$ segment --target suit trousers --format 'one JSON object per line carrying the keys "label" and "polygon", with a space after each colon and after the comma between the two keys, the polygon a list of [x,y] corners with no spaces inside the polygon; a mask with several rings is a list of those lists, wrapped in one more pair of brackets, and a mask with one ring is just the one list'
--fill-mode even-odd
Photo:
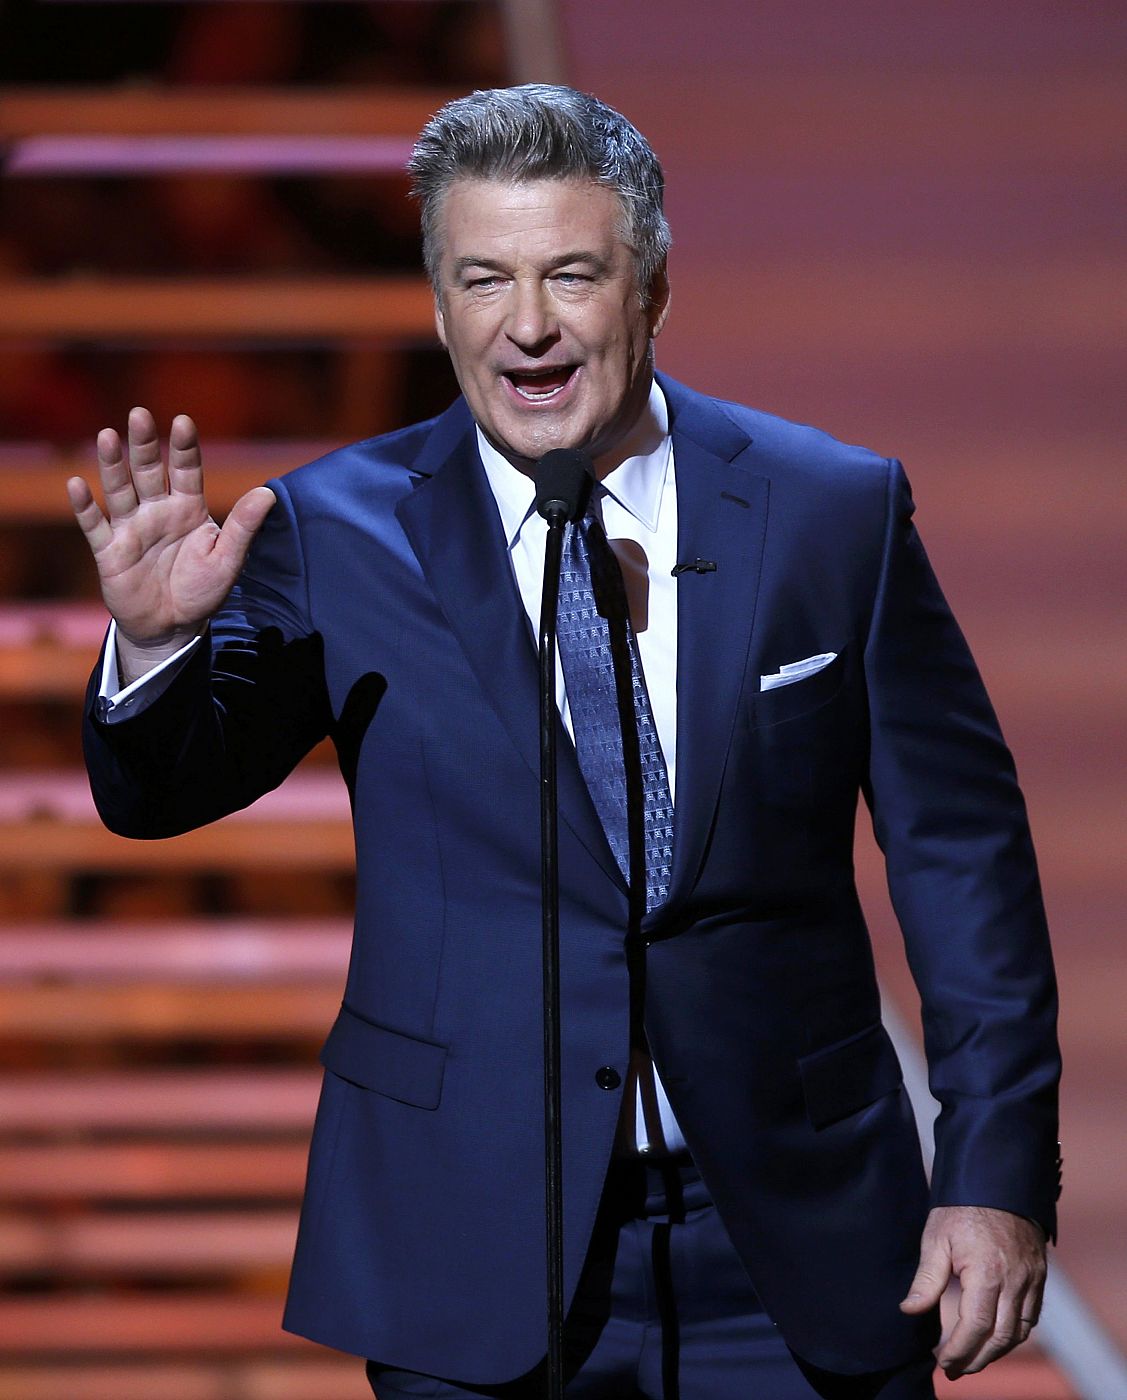
{"label": "suit trousers", "polygon": [[[825,1372],[794,1357],[763,1309],[695,1166],[686,1157],[652,1165],[628,1157],[612,1163],[585,1264],[564,1331],[566,1395],[577,1400],[934,1400],[932,1354],[894,1370],[849,1377]],[[544,1392],[544,1366],[505,1384],[479,1385],[392,1369],[370,1360],[366,1371],[377,1400],[402,1400],[423,1396],[446,1400],[540,1400]]]}

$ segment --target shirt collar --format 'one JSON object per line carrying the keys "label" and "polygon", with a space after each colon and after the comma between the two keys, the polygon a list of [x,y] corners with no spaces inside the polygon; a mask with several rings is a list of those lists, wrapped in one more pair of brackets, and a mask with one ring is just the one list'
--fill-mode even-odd
{"label": "shirt collar", "polygon": [[[652,381],[648,400],[634,425],[612,453],[598,459],[597,465],[603,472],[602,485],[607,493],[652,533],[657,530],[663,493],[671,454],[668,405],[656,379]],[[487,440],[478,426],[476,432],[480,457],[501,518],[509,550],[515,546],[525,522],[534,512],[535,488],[531,478],[511,465]]]}

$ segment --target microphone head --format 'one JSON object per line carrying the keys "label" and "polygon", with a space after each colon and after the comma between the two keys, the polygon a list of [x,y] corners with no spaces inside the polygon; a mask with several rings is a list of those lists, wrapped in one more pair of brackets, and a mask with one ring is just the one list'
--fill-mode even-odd
{"label": "microphone head", "polygon": [[534,468],[534,479],[536,487],[536,510],[551,524],[577,520],[582,516],[594,478],[592,462],[586,454],[576,449],[554,449],[539,459]]}

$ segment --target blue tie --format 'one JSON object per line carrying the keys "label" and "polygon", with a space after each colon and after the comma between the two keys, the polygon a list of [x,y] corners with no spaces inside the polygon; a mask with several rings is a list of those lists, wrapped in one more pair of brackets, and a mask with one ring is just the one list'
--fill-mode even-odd
{"label": "blue tie", "polygon": [[618,866],[629,883],[636,906],[643,888],[647,912],[668,898],[672,860],[673,806],[667,772],[654,721],[621,572],[596,513],[597,487],[582,521],[567,528],[562,560],[558,612],[558,644],[579,764]]}

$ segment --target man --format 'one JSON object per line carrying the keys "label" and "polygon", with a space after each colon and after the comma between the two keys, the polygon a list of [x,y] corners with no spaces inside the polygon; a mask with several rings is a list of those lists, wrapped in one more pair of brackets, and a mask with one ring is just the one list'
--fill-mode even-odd
{"label": "man", "polygon": [[[568,89],[532,86],[477,94],[446,106],[424,129],[412,161],[440,333],[464,396],[439,419],[344,449],[242,498],[220,530],[206,517],[194,425],[174,420],[167,473],[149,414],[131,414],[128,459],[113,431],[98,438],[105,515],[80,478],[69,485],[115,624],[94,684],[86,751],[100,813],[125,836],[164,836],[225,814],[277,784],[324,733],[334,737],[353,802],[358,858],[356,936],[343,1007],[329,1038],[286,1326],[366,1358],[377,1395],[535,1396],[544,1353],[536,664],[533,638],[545,528],[532,509],[531,465],[552,447],[582,448],[602,485],[567,540],[561,643],[561,876],[565,1228],[569,1395],[898,1399],[930,1397],[938,1299],[954,1275],[962,1284],[959,1320],[938,1355],[951,1376],[979,1369],[1029,1335],[1039,1308],[1057,1184],[1055,991],[1032,851],[1012,767],[975,669],[922,554],[900,465],[653,375],[653,346],[669,307],[661,169],[644,139],[619,113]],[[894,1051],[881,1025],[871,955],[851,875],[857,792],[869,802],[923,1007],[933,1088],[942,1105],[930,1197]],[[635,711],[606,724],[605,694],[623,686]]]}

